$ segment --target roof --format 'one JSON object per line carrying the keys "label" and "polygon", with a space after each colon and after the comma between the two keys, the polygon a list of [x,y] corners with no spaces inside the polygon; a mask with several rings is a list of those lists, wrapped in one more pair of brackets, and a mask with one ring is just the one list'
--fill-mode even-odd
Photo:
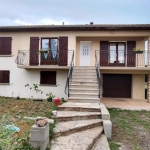
{"label": "roof", "polygon": [[94,31],[111,30],[150,30],[150,24],[82,24],[80,25],[29,25],[13,26],[0,26],[0,32],[8,32],[27,31]]}

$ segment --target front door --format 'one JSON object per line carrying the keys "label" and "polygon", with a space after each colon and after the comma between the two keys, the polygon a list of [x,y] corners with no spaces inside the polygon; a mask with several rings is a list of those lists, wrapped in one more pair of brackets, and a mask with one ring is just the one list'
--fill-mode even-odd
{"label": "front door", "polygon": [[90,57],[91,51],[91,42],[87,41],[83,41],[85,42],[80,42],[80,66],[90,66],[91,64],[91,55]]}
{"label": "front door", "polygon": [[125,66],[125,51],[126,53],[125,48],[125,43],[121,42],[110,42],[110,44],[109,49],[110,47],[109,51],[110,49],[109,56],[109,65],[112,66]]}

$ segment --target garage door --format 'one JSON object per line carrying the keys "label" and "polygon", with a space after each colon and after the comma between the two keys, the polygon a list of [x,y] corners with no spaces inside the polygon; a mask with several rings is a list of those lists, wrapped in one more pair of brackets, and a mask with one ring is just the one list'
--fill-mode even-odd
{"label": "garage door", "polygon": [[131,98],[131,75],[129,74],[103,74],[103,97],[124,98]]}

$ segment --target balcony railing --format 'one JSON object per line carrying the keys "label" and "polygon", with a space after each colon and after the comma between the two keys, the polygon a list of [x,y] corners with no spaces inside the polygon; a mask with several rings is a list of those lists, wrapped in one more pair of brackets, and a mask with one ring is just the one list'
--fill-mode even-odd
{"label": "balcony railing", "polygon": [[69,66],[72,59],[73,51],[74,50],[62,50],[58,51],[54,50],[42,51],[36,52],[38,51],[29,50],[31,51],[27,50],[19,50],[18,53],[18,55],[16,59],[16,62],[18,66],[31,66],[48,65],[52,65],[65,66]]}
{"label": "balcony railing", "polygon": [[137,53],[133,51],[132,50],[127,52],[119,50],[120,51],[116,51],[112,50],[108,52],[109,51],[103,50],[96,50],[95,53],[97,57],[100,64],[100,66],[115,66],[120,67],[118,66],[123,67],[150,67],[150,51],[148,51],[146,50],[140,53]]}

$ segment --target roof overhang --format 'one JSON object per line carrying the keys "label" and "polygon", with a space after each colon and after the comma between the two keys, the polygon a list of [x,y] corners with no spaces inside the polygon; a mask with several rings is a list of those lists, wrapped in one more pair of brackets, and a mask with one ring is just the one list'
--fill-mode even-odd
{"label": "roof overhang", "polygon": [[16,26],[0,26],[0,32],[12,32],[29,31],[96,31],[115,30],[150,30],[150,24],[91,24],[87,24],[83,25],[32,25]]}

